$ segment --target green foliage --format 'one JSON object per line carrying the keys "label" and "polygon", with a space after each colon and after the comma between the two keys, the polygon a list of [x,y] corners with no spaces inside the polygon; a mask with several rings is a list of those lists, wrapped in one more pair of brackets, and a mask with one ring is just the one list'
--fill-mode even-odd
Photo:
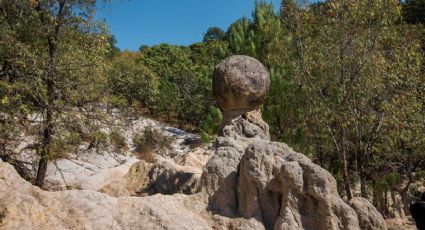
{"label": "green foliage", "polygon": [[278,72],[273,70],[270,72],[271,82],[271,86],[269,96],[266,103],[263,108],[263,118],[269,123],[273,138],[287,143],[291,143],[294,147],[300,147],[297,149],[302,149],[306,154],[306,150],[301,148],[305,145],[305,132],[304,134],[305,124],[301,123],[303,118],[302,107],[294,106],[303,102],[299,99],[302,97],[302,88],[298,85],[294,84],[288,77],[286,71]]}
{"label": "green foliage", "polygon": [[242,54],[255,57],[255,44],[252,38],[254,36],[254,32],[251,28],[252,22],[247,17],[243,17],[235,22],[230,26],[228,31],[229,43],[230,48],[234,54]]}
{"label": "green foliage", "polygon": [[125,138],[125,137],[120,131],[116,129],[112,129],[109,134],[109,142],[113,145],[115,149],[119,151],[127,148],[127,144]]}
{"label": "green foliage", "polygon": [[219,109],[214,107],[212,107],[210,113],[207,117],[202,123],[201,127],[201,138],[204,143],[206,143],[210,142],[217,133],[218,131],[219,126],[221,123],[223,119],[223,117]]}
{"label": "green foliage", "polygon": [[117,47],[116,46],[117,41],[114,35],[110,35],[108,38],[108,42],[110,47],[109,53],[108,55],[111,59],[115,57],[120,53],[120,49]]}
{"label": "green foliage", "polygon": [[392,188],[399,183],[401,179],[401,175],[393,172],[386,175],[379,179],[377,183],[376,184],[376,189],[383,192],[387,191],[391,191]]}
{"label": "green foliage", "polygon": [[119,105],[123,103],[119,98],[125,99],[130,105],[136,101],[145,107],[152,107],[157,102],[156,98],[158,94],[158,78],[156,74],[149,69],[142,65],[138,65],[137,61],[138,55],[127,55],[127,52],[119,55],[113,63],[113,67],[109,76],[109,81],[110,87],[115,95],[116,101],[111,102],[115,105]]}
{"label": "green foliage", "polygon": [[264,1],[261,1],[256,3],[253,15],[253,21],[245,17],[238,20],[229,27],[228,32],[229,45],[230,49],[233,54],[241,54],[251,56],[257,58],[269,68],[273,68],[278,67],[278,63],[282,60],[283,46],[282,47],[283,31],[279,15],[274,8],[272,3],[268,3]]}
{"label": "green foliage", "polygon": [[[59,150],[61,145],[67,146],[78,144],[80,140],[77,134],[65,129],[70,126],[66,123],[76,116],[75,108],[85,111],[95,103],[101,102],[108,91],[105,82],[105,71],[108,67],[108,54],[111,48],[108,42],[109,35],[103,24],[92,19],[95,11],[96,1],[89,0],[75,1],[51,1],[44,0],[34,1],[24,0],[20,1],[2,0],[0,4],[2,11],[0,18],[0,62],[1,68],[0,89],[1,113],[13,119],[17,118],[21,119],[33,115],[40,114],[43,131],[39,133],[40,157],[39,171],[37,175],[36,184],[42,187],[47,163],[50,158],[60,154]],[[93,116],[94,110],[89,109]]]}
{"label": "green foliage", "polygon": [[153,153],[155,152],[159,154],[163,154],[167,150],[171,149],[172,138],[163,134],[162,132],[149,126],[144,129],[143,133],[134,135],[133,140],[133,144],[135,148],[135,152],[139,155],[140,158],[145,160],[148,162],[152,162],[154,159]]}
{"label": "green foliage", "polygon": [[154,113],[156,118],[183,127],[196,130],[205,116],[211,103],[211,86],[210,73],[212,70],[214,59],[207,57],[211,51],[216,53],[216,55],[222,55],[224,45],[217,41],[212,41],[205,45],[201,45],[189,47],[174,46],[165,44],[151,47],[143,46],[138,53],[123,52],[114,60],[113,69],[109,75],[109,84],[115,97],[112,106],[117,106],[124,98],[129,106],[137,103],[151,117]]}
{"label": "green foliage", "polygon": [[215,27],[210,27],[205,34],[203,40],[203,42],[207,42],[219,40],[223,40],[225,38],[226,34],[221,28]]}
{"label": "green foliage", "polygon": [[99,150],[106,149],[108,145],[108,135],[106,132],[100,131],[96,131],[94,132],[90,132],[87,137],[88,137],[89,144],[90,142],[89,148],[96,148],[97,152]]}
{"label": "green foliage", "polygon": [[[422,127],[417,121],[422,120],[423,90],[420,85],[423,80],[423,54],[420,49],[420,30],[401,22],[401,4],[397,1],[351,1],[335,0],[300,8],[294,1],[284,1],[281,14],[283,27],[288,41],[284,59],[286,64],[283,68],[289,76],[287,84],[292,84],[290,91],[282,84],[272,78],[273,83],[269,100],[265,110],[269,121],[273,121],[273,125],[280,124],[279,119],[289,122],[294,120],[295,127],[286,124],[279,127],[289,127],[289,130],[272,129],[276,136],[293,143],[304,152],[313,151],[312,158],[327,168],[334,168],[332,162],[339,162],[337,171],[342,172],[342,181],[347,189],[355,179],[360,178],[362,182],[362,195],[366,197],[368,181],[385,186],[393,185],[393,178],[387,178],[381,183],[384,172],[403,173],[409,175],[421,162],[416,159],[421,159],[422,138],[417,138]],[[285,105],[285,101],[278,97],[279,91],[278,86],[293,106],[299,106],[303,109],[298,111]],[[283,108],[273,116],[269,114],[278,107]],[[402,162],[402,166],[389,167],[394,162]],[[302,138],[298,139],[300,134],[297,130],[302,130]],[[279,116],[279,112],[284,113],[286,117]]]}

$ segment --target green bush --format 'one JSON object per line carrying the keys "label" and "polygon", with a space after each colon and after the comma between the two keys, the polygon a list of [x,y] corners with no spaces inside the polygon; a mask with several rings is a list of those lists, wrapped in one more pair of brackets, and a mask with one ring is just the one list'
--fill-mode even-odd
{"label": "green bush", "polygon": [[162,132],[152,128],[152,127],[147,126],[143,132],[144,133],[134,135],[133,139],[133,143],[135,147],[135,151],[139,156],[140,158],[150,162],[154,161],[154,157],[153,153],[156,152],[161,154],[165,151],[171,149],[172,138],[163,134]]}
{"label": "green bush", "polygon": [[104,132],[100,131],[96,131],[89,134],[88,139],[90,142],[89,149],[94,148],[96,148],[96,150],[105,149],[108,143],[108,134]]}
{"label": "green bush", "polygon": [[201,138],[204,143],[206,143],[210,142],[217,133],[220,125],[223,119],[221,112],[218,108],[213,107],[210,112],[210,113],[207,117],[202,123],[201,128]]}
{"label": "green bush", "polygon": [[109,135],[109,140],[112,145],[113,145],[116,150],[122,150],[127,148],[127,144],[125,138],[125,137],[122,133],[115,129],[112,129]]}

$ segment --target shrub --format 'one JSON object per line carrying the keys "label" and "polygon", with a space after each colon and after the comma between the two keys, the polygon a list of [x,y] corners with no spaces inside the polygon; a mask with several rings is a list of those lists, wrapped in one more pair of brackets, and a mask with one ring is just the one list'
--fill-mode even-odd
{"label": "shrub", "polygon": [[127,149],[127,144],[125,138],[125,137],[119,130],[113,129],[109,134],[109,139],[110,143],[114,146],[114,149],[118,151],[119,150],[123,150]]}
{"label": "shrub", "polygon": [[206,143],[210,142],[217,133],[220,125],[223,119],[222,115],[219,109],[214,107],[213,106],[210,113],[207,117],[202,123],[201,127],[201,138],[204,143]]}
{"label": "shrub", "polygon": [[165,135],[160,131],[151,127],[146,127],[143,133],[134,135],[133,139],[133,143],[135,147],[135,151],[139,156],[142,159],[148,162],[152,162],[156,160],[153,154],[155,152],[162,154],[167,150],[171,149],[172,138]]}
{"label": "shrub", "polygon": [[97,131],[95,132],[89,133],[88,138],[87,138],[90,143],[88,149],[94,148],[98,151],[102,149],[105,149],[108,143],[108,134],[102,131]]}

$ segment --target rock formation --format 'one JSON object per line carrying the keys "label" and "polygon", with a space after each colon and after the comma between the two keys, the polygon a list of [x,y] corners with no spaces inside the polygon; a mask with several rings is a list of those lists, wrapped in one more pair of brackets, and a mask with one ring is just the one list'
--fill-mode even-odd
{"label": "rock formation", "polygon": [[269,91],[270,83],[269,75],[265,67],[255,59],[250,57],[237,55],[226,59],[216,66],[213,78],[213,89],[215,97],[223,112],[238,110],[249,110],[258,108],[262,104],[263,104]]}
{"label": "rock formation", "polygon": [[[309,158],[293,150],[285,144],[270,141],[268,125],[262,120],[259,108],[266,98],[270,83],[269,76],[264,66],[253,58],[242,56],[232,56],[217,66],[214,76],[214,92],[225,118],[215,142],[215,151],[213,156],[199,152],[174,162],[164,159],[155,163],[141,161],[134,164],[123,178],[112,182],[101,189],[103,193],[87,190],[79,190],[48,192],[33,186],[19,176],[11,165],[0,161],[0,229],[255,229],[312,229],[316,230],[341,229],[347,230],[370,229],[388,229],[381,214],[366,199],[355,198],[347,203],[338,194],[335,180],[330,173],[312,162]],[[202,177],[199,167],[203,166]]]}
{"label": "rock formation", "polygon": [[259,108],[264,103],[269,91],[270,83],[269,74],[264,66],[254,58],[246,56],[236,55],[226,59],[216,66],[213,77],[213,89],[214,95],[224,117],[223,126],[230,124],[233,118]]}
{"label": "rock formation", "polygon": [[128,173],[124,177],[112,182],[101,189],[100,191],[116,197],[123,196],[130,196],[134,195],[143,196],[153,195],[158,193],[168,195],[179,193],[184,194],[195,194],[199,189],[200,176],[196,171],[191,168],[177,165],[172,162],[165,161],[154,163],[150,163],[143,161],[139,161],[131,166]]}
{"label": "rock formation", "polygon": [[211,215],[206,211],[205,198],[201,193],[190,196],[182,194],[175,194],[171,196],[159,194],[145,197],[136,197],[124,196],[116,198],[103,193],[89,190],[75,190],[51,192],[41,190],[20,177],[12,166],[0,160],[0,230],[6,230],[17,229],[48,230],[52,229],[56,230],[73,229],[77,230],[90,229],[96,230],[113,229],[122,230],[133,229],[173,229],[177,230],[186,229],[261,229],[261,223],[254,220],[246,220],[242,218],[233,219]]}
{"label": "rock formation", "polygon": [[[268,75],[261,64],[249,57],[241,56],[235,56],[227,59],[222,63],[218,65],[214,75],[214,93],[225,117],[220,136],[216,140],[216,152],[206,165],[202,179],[204,188],[209,197],[209,209],[213,212],[221,215],[235,217],[254,218],[261,221],[267,229],[313,229],[317,230],[338,229],[387,229],[383,218],[367,200],[361,200],[351,201],[352,207],[338,196],[336,182],[330,173],[315,164],[305,156],[294,151],[285,144],[273,142],[269,140],[268,126],[262,119],[258,108],[265,99],[269,86],[263,84],[269,84]],[[239,80],[243,82],[241,86],[234,86]],[[240,104],[237,99],[241,97]]]}

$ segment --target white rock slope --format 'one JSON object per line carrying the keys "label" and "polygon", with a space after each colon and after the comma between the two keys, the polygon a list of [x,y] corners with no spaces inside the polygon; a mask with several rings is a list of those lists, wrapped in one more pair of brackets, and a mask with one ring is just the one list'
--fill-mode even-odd
{"label": "white rock slope", "polygon": [[97,230],[112,229],[173,229],[177,230],[186,229],[229,229],[230,225],[238,229],[261,229],[261,224],[256,220],[232,219],[211,216],[206,210],[206,200],[201,194],[189,196],[180,194],[176,194],[172,196],[156,195],[145,197],[131,197],[125,196],[117,198],[99,192],[86,190],[75,190],[52,192],[45,191],[33,186],[19,176],[11,165],[0,161],[0,230],[31,229],[37,230],[90,229]]}

